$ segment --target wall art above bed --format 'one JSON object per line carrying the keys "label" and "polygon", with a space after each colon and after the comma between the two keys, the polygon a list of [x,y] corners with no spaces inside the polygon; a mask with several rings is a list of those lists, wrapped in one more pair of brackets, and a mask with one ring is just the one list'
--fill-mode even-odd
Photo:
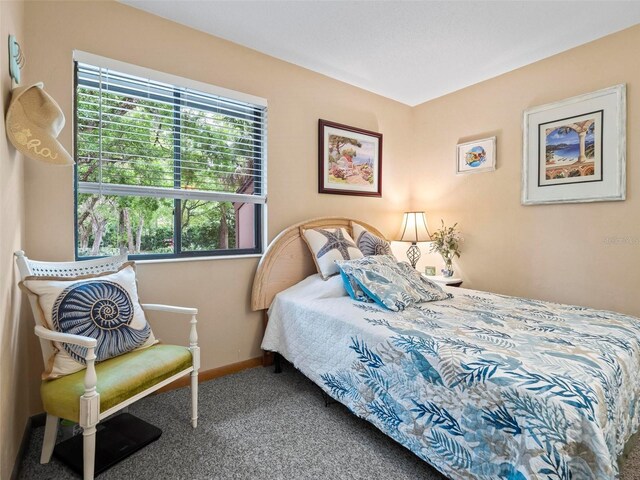
{"label": "wall art above bed", "polygon": [[523,205],[624,200],[626,191],[626,89],[624,84],[612,87],[549,104],[531,108],[524,112],[523,170],[522,177],[522,201]]}
{"label": "wall art above bed", "polygon": [[473,173],[495,171],[496,167],[496,136],[489,138],[458,144],[456,150],[457,161],[456,166],[456,174]]}
{"label": "wall art above bed", "polygon": [[382,187],[382,134],[319,119],[319,193],[381,197]]}

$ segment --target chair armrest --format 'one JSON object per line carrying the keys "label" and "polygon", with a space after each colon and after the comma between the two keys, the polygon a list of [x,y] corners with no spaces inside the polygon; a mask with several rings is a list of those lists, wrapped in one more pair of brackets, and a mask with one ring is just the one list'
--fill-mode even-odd
{"label": "chair armrest", "polygon": [[50,330],[38,325],[34,329],[36,335],[41,338],[52,341],[64,343],[68,343],[81,346],[88,348],[95,348],[97,344],[97,340],[94,338],[72,334],[64,333]]}
{"label": "chair armrest", "polygon": [[188,315],[197,315],[199,309],[195,308],[179,307],[175,306],[156,304],[141,304],[142,309],[147,310],[164,312]]}
{"label": "chair armrest", "polygon": [[95,338],[53,331],[37,325],[34,330],[36,335],[40,338],[52,341],[73,344],[88,348],[85,357],[86,367],[83,381],[84,387],[84,392],[80,399],[79,423],[87,432],[87,429],[95,431],[95,425],[99,422],[100,408],[100,396],[97,390],[97,373],[95,369],[95,363],[96,359],[95,350],[98,341]]}
{"label": "chair armrest", "polygon": [[141,304],[142,310],[166,312],[187,315],[191,316],[190,321],[189,348],[192,353],[194,371],[197,376],[197,372],[200,367],[200,354],[198,345],[197,324],[197,320],[196,316],[198,312],[198,308],[191,308],[157,304]]}

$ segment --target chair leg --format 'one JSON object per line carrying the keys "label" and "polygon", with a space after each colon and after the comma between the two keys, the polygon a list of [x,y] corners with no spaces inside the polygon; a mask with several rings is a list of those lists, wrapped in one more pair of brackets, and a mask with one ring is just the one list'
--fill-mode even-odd
{"label": "chair leg", "polygon": [[47,414],[46,419],[45,431],[41,454],[40,463],[45,464],[49,462],[51,458],[55,445],[57,436],[59,422],[59,418],[52,415]]}
{"label": "chair leg", "polygon": [[191,421],[193,429],[197,427],[198,413],[198,372],[194,370],[191,374],[191,383],[192,417]]}
{"label": "chair leg", "polygon": [[85,428],[83,432],[83,480],[94,480],[95,449],[96,433],[96,426],[95,426]]}

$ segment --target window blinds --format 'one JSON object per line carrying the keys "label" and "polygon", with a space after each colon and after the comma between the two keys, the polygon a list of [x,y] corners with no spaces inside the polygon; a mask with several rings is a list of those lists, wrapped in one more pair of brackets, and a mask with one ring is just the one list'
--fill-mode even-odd
{"label": "window blinds", "polygon": [[76,61],[76,158],[79,193],[127,195],[251,203],[266,203],[265,167],[266,147],[266,106],[238,100],[186,87],[120,72],[106,67]]}

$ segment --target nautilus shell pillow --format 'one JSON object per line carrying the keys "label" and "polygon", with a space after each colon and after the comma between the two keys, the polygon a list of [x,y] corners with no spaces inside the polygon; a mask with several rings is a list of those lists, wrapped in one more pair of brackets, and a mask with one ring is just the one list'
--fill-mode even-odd
{"label": "nautilus shell pillow", "polygon": [[327,228],[301,229],[301,235],[308,247],[312,255],[318,271],[323,279],[326,280],[331,276],[339,272],[337,265],[335,264],[336,260],[347,260],[361,258],[364,256],[357,247],[354,241],[345,228],[340,227],[336,228]]}
{"label": "nautilus shell pillow", "polygon": [[391,250],[390,243],[384,239],[370,232],[364,227],[358,223],[352,222],[353,236],[357,246],[364,256],[385,255],[393,255]]}
{"label": "nautilus shell pillow", "polygon": [[[138,299],[137,288],[133,263],[129,262],[122,265],[117,272],[75,278],[28,276],[20,285],[30,293],[36,295],[44,326],[55,331],[97,338],[97,345],[95,352],[98,362],[141,348],[153,345],[156,341]],[[51,379],[77,372],[85,367],[86,348],[75,345],[54,342],[54,353],[45,368],[43,379]]]}

